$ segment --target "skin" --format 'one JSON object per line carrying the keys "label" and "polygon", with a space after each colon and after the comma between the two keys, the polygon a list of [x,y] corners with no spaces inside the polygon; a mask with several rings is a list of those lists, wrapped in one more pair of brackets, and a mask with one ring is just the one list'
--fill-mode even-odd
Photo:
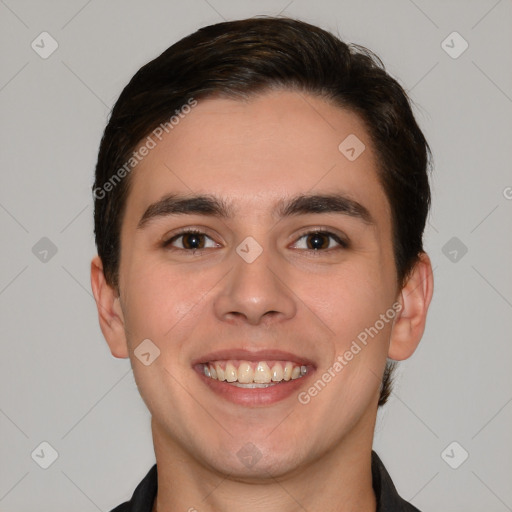
{"label": "skin", "polygon": [[[158,470],[158,492],[155,511],[182,510],[220,511],[247,504],[252,511],[293,511],[303,508],[312,511],[376,511],[376,502],[372,487],[370,459],[380,385],[387,357],[400,361],[412,355],[421,339],[433,288],[431,263],[423,253],[403,289],[398,286],[392,246],[390,206],[377,176],[378,162],[365,126],[355,114],[329,104],[319,98],[290,91],[274,91],[243,101],[223,99],[204,99],[147,155],[129,178],[133,180],[122,225],[119,292],[106,283],[98,256],[91,263],[91,280],[102,330],[114,357],[130,358],[138,388],[152,416],[152,430]],[[316,363],[315,374],[301,390],[305,390],[343,354],[364,329],[373,325],[397,300],[403,309],[306,406],[293,395],[273,405],[254,407],[233,404],[210,391],[191,368],[191,361],[211,351],[229,348],[280,349],[307,357]],[[155,218],[142,229],[136,227],[147,207],[168,193],[207,193],[232,201],[235,216],[223,219],[202,215],[178,215]],[[271,214],[275,203],[298,193],[343,193],[366,207],[376,223],[337,213],[305,214],[279,220]],[[176,239],[170,247],[162,244],[181,228],[194,227],[206,233],[207,249],[199,253],[184,249],[185,239]],[[340,247],[334,239],[324,238],[328,249],[309,250],[304,232],[322,229],[349,238],[349,248]],[[159,348],[160,356],[149,366],[142,365],[132,351],[147,337]],[[350,133],[365,143],[366,150],[352,163],[337,148]],[[263,253],[249,265],[234,249],[249,235],[261,245]],[[256,446],[262,458],[248,469],[235,454],[248,442]]]}

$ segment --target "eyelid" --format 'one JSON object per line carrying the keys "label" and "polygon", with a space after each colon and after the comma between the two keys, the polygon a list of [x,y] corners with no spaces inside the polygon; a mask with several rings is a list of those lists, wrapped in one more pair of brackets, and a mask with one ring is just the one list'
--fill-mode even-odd
{"label": "eyelid", "polygon": [[[295,234],[293,240],[293,244],[295,244],[304,237],[315,234],[321,234],[327,237],[335,240],[339,247],[345,249],[349,247],[350,243],[348,239],[344,234],[340,233],[336,230],[323,226],[317,226],[315,227],[306,228],[298,234]],[[172,242],[184,235],[189,233],[203,235],[212,240],[215,244],[220,245],[209,233],[209,229],[202,227],[185,227],[177,230],[170,234],[167,234],[162,237],[162,245],[164,248],[169,247]],[[301,250],[314,253],[322,253],[329,252],[337,248],[331,248],[329,249],[301,249]],[[189,252],[198,252],[212,248],[192,249],[184,249],[175,247],[174,249]]]}
{"label": "eyelid", "polygon": [[[305,228],[306,230],[295,236],[294,240],[295,240],[294,244],[306,236],[316,234],[321,234],[327,237],[334,239],[338,243],[339,247],[346,249],[351,245],[347,237],[343,234],[331,228],[318,226],[311,228]],[[336,248],[331,248],[329,249],[316,250],[314,249],[307,249],[307,251],[315,253],[328,252]]]}
{"label": "eyelid", "polygon": [[[171,233],[166,233],[162,238],[162,246],[165,248],[169,247],[172,242],[184,235],[189,234],[198,234],[203,235],[212,240],[215,244],[219,245],[209,233],[208,229],[204,227],[199,228],[195,227],[185,227]],[[202,251],[210,248],[196,249],[183,249],[174,247],[174,249],[190,252],[195,251],[195,252]]]}

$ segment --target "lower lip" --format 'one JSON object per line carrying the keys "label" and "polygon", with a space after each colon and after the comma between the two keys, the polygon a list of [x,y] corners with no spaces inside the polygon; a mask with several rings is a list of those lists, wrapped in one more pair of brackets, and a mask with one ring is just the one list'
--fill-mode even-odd
{"label": "lower lip", "polygon": [[313,368],[308,366],[308,373],[302,377],[287,381],[283,381],[272,386],[264,388],[243,388],[232,385],[224,381],[220,381],[205,376],[202,365],[198,365],[194,368],[202,381],[215,393],[221,396],[229,401],[239,405],[252,406],[264,406],[273,404],[285,399],[298,392],[298,390],[306,384],[306,380],[310,377],[313,372]]}

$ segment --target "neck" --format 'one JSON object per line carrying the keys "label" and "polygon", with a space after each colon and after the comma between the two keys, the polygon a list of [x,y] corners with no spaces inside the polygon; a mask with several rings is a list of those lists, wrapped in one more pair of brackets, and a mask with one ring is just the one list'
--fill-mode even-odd
{"label": "neck", "polygon": [[327,453],[318,455],[316,459],[305,462],[285,474],[275,475],[269,467],[266,471],[267,477],[257,481],[231,474],[225,474],[199,461],[174,440],[169,438],[160,426],[153,419],[152,428],[158,472],[158,492],[152,512],[169,512],[173,510],[211,512],[249,507],[254,512],[294,512],[301,510],[332,512],[376,512],[376,501],[372,485],[371,462],[371,450],[375,420],[374,416],[372,421],[364,420]]}

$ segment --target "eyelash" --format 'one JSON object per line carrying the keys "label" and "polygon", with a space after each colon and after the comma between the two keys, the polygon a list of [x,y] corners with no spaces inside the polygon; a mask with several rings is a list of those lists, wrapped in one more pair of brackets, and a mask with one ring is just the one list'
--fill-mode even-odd
{"label": "eyelash", "polygon": [[[334,233],[320,229],[314,229],[303,233],[299,236],[297,240],[300,240],[305,237],[316,234],[326,236],[335,240],[340,246],[336,248],[320,249],[304,249],[311,253],[326,252],[338,249],[346,249],[349,247],[349,243]],[[192,234],[203,235],[211,239],[207,234],[200,230],[191,228],[186,228],[162,243],[164,248],[168,248],[175,241],[188,234]],[[189,249],[172,247],[172,250],[176,249],[177,250],[195,253],[200,252],[210,248]]]}

